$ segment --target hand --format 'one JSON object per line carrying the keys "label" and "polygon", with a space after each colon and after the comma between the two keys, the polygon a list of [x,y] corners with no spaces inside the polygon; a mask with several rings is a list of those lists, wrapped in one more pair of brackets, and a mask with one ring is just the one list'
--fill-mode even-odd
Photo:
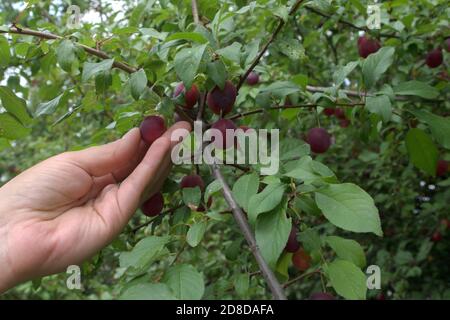
{"label": "hand", "polygon": [[123,229],[143,199],[143,194],[150,195],[159,191],[171,168],[170,151],[176,142],[170,142],[170,134],[177,128],[189,129],[189,124],[185,122],[178,122],[148,148],[141,139],[139,129],[135,128],[128,132],[123,138],[108,144],[80,151],[63,153],[48,159],[27,170],[0,188],[0,264],[2,268],[0,275],[0,292],[28,279],[63,271],[68,265],[79,264],[110,243]]}

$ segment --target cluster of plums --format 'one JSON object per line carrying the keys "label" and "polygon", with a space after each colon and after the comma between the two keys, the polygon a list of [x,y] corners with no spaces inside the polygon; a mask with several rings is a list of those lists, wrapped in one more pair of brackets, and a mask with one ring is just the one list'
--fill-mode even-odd
{"label": "cluster of plums", "polygon": [[333,116],[337,118],[339,122],[339,126],[343,128],[347,128],[350,124],[350,120],[346,117],[344,110],[341,108],[325,108],[323,112],[327,117],[331,117]]}
{"label": "cluster of plums", "polygon": [[[367,37],[368,36],[364,35],[358,38],[358,47],[359,55],[363,58],[367,58],[370,54],[375,53],[382,47],[379,41],[375,39]],[[427,53],[425,60],[426,65],[431,68],[436,68],[440,66],[443,62],[443,55],[441,47],[438,47]],[[444,43],[445,50],[450,53],[450,38],[447,38]]]}
{"label": "cluster of plums", "polygon": [[[231,81],[227,80],[223,88],[216,86],[207,94],[207,105],[212,112],[222,117],[232,111],[237,95],[237,90]],[[150,145],[163,135],[166,130],[165,120],[160,116],[152,115],[145,118],[140,125],[140,131],[142,139],[149,145]],[[173,97],[178,98],[182,95],[183,104],[180,107],[187,109],[191,109],[199,103],[201,94],[196,85],[194,84],[187,90],[183,83],[179,83],[174,90]],[[142,204],[141,209],[144,214],[150,217],[158,216],[164,208],[164,198],[161,192],[157,192]],[[231,146],[233,142],[226,139],[226,129],[236,130],[237,128],[234,122],[228,119],[221,118],[210,127],[221,131],[223,139],[220,141],[213,141],[217,148],[227,148]],[[197,175],[190,175],[182,178],[180,185],[180,189],[199,187],[203,193],[205,186],[203,179]],[[259,80],[259,75],[253,71],[249,73],[246,80],[247,84],[252,86],[258,84]],[[201,212],[205,210],[204,204],[201,204],[196,210]],[[205,206],[210,207],[212,203],[212,198],[209,198]],[[241,126],[240,128],[245,131],[249,128],[245,126]]]}

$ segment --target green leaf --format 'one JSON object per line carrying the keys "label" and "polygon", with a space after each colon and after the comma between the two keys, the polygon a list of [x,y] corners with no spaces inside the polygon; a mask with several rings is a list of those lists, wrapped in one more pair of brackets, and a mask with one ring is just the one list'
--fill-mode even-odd
{"label": "green leaf", "polygon": [[259,185],[259,177],[257,173],[251,173],[253,174],[248,174],[241,177],[237,180],[233,187],[233,195],[235,199],[239,205],[244,211],[248,212],[248,204],[251,197],[257,194]]}
{"label": "green leaf", "polygon": [[217,53],[225,58],[238,64],[240,64],[241,56],[241,51],[242,45],[239,43],[235,42],[231,44],[231,45],[216,51]]}
{"label": "green leaf", "polygon": [[249,289],[250,278],[249,277],[248,273],[241,273],[234,277],[234,287],[238,296],[243,297],[245,297]]}
{"label": "green leaf", "polygon": [[278,50],[283,54],[293,61],[297,61],[305,58],[305,50],[303,46],[299,40],[297,39],[291,38],[287,38],[289,39],[283,39],[277,40],[275,44]]}
{"label": "green leaf", "polygon": [[439,90],[431,86],[426,83],[414,80],[410,81],[404,82],[397,85],[394,89],[395,94],[400,95],[414,96],[418,96],[427,99],[433,99],[437,98],[439,94]]}
{"label": "green leaf", "polygon": [[199,187],[194,187],[196,188],[183,188],[182,191],[183,201],[185,205],[194,210],[196,210],[200,203],[201,199],[201,191]]}
{"label": "green leaf", "polygon": [[110,71],[113,65],[114,61],[113,59],[107,59],[97,63],[85,62],[83,66],[82,81],[83,82],[85,82],[102,72]]}
{"label": "green leaf", "polygon": [[[8,140],[4,138],[0,138],[0,151],[2,151],[7,148],[11,147],[11,145]],[[0,135],[1,137],[1,132]]]}
{"label": "green leaf", "polygon": [[273,12],[275,16],[279,17],[281,19],[286,23],[289,16],[289,9],[285,6],[279,6],[275,8]]}
{"label": "green leaf", "polygon": [[325,166],[316,161],[312,160],[311,156],[304,156],[299,160],[291,163],[289,167],[290,171],[289,171],[283,175],[289,177],[303,181],[305,185],[311,184],[318,181],[328,181],[334,180],[335,176],[333,172]]}
{"label": "green leaf", "polygon": [[180,265],[176,265],[170,268],[166,273],[163,278],[163,282],[165,282],[172,291],[177,299],[186,300],[197,300],[201,299],[204,293],[204,283],[203,276],[191,265],[182,264]]}
{"label": "green leaf", "polygon": [[366,267],[366,260],[364,252],[360,244],[354,240],[346,239],[336,236],[327,236],[326,241],[335,252],[340,259],[349,261],[353,263],[357,266],[361,268]]}
{"label": "green leaf", "polygon": [[207,223],[203,221],[194,224],[190,227],[188,232],[186,238],[187,243],[192,247],[196,247],[201,241],[203,238],[204,234],[206,230],[207,224]]}
{"label": "green leaf", "polygon": [[281,201],[284,193],[285,187],[283,184],[270,184],[261,192],[257,194],[252,196],[249,200],[248,205],[248,216],[250,224],[255,224],[257,218],[259,214],[269,211],[275,208]]}
{"label": "green leaf", "polygon": [[99,95],[106,94],[106,93],[108,89],[112,84],[112,76],[110,71],[105,71],[98,73],[95,77],[95,84],[96,94]]}
{"label": "green leaf", "polygon": [[363,75],[364,82],[367,89],[372,88],[375,84],[387,70],[393,62],[395,50],[393,47],[383,47],[376,53],[369,55],[365,60],[362,67]]}
{"label": "green leaf", "polygon": [[245,55],[244,67],[246,67],[250,65],[254,60],[257,57],[259,50],[260,39],[255,39],[249,43],[245,46],[245,51],[244,55]]}
{"label": "green leaf", "polygon": [[47,102],[40,103],[37,107],[37,108],[34,115],[35,117],[39,117],[43,115],[49,115],[54,113],[56,109],[60,106],[65,99],[63,97],[67,96],[66,91],[55,98]]}
{"label": "green leaf", "polygon": [[338,69],[333,75],[333,80],[336,87],[339,87],[353,70],[358,66],[359,62],[360,61],[351,61],[353,62],[349,62],[346,66],[342,66],[338,68]]}
{"label": "green leaf", "polygon": [[446,149],[450,149],[450,117],[442,117],[429,112],[425,110],[408,110],[412,113],[421,121],[425,122],[428,125],[433,136],[437,141],[440,144]]}
{"label": "green leaf", "polygon": [[307,252],[311,253],[315,251],[319,251],[321,248],[322,244],[321,239],[317,230],[310,228],[309,228],[299,233],[298,238]]}
{"label": "green leaf", "polygon": [[222,184],[219,180],[215,180],[209,184],[206,188],[204,194],[204,201],[207,202],[208,202],[210,196],[216,193],[222,189],[223,188]]}
{"label": "green leaf", "polygon": [[196,75],[198,70],[205,50],[207,46],[206,44],[191,48],[186,48],[181,50],[176,54],[174,62],[174,67],[177,74],[184,84],[186,88],[191,88],[194,79]]}
{"label": "green leaf", "polygon": [[260,91],[261,94],[268,93],[272,95],[277,98],[283,98],[286,96],[300,91],[298,86],[296,84],[289,81],[277,81],[264,88]]}
{"label": "green leaf", "polygon": [[144,70],[140,68],[140,70],[132,74],[130,78],[130,88],[132,97],[137,101],[138,101],[147,86],[147,82],[148,82],[146,74]]}
{"label": "green leaf", "polygon": [[129,267],[133,267],[139,270],[144,270],[153,260],[163,250],[170,239],[171,238],[167,236],[161,237],[154,236],[150,236],[139,241],[135,246],[130,252],[122,252],[119,258],[121,267],[125,268]]}
{"label": "green leaf", "polygon": [[381,96],[368,96],[366,100],[366,106],[365,104],[366,109],[372,113],[377,114],[382,118],[384,122],[388,122],[391,118],[392,114],[392,105],[390,100],[388,96],[384,95],[379,95]]}
{"label": "green leaf", "polygon": [[174,40],[185,40],[197,42],[203,44],[207,43],[208,41],[201,33],[195,32],[179,32],[171,35],[166,38],[165,41],[166,42]]}
{"label": "green leaf", "polygon": [[227,76],[227,72],[225,66],[221,60],[216,60],[207,64],[207,74],[214,82],[217,86],[223,90]]}
{"label": "green leaf", "polygon": [[124,293],[120,296],[120,300],[175,300],[177,299],[170,290],[166,284],[162,283],[153,283],[155,284],[147,283],[140,283],[130,287],[124,291]]}
{"label": "green leaf", "polygon": [[366,298],[367,287],[365,274],[356,266],[352,263],[348,261],[342,260],[336,260],[329,264],[327,269],[327,273],[330,279],[331,284],[338,294],[346,299],[353,300],[365,300]]}
{"label": "green leaf", "polygon": [[287,200],[285,200],[274,209],[259,216],[256,223],[255,231],[255,235],[257,243],[262,255],[268,264],[273,269],[275,269],[278,258],[285,248],[292,226],[291,219],[286,217]]}
{"label": "green leaf", "polygon": [[342,184],[333,184],[315,192],[315,199],[318,206],[322,211],[326,218],[333,224],[345,230],[356,232],[371,232],[377,235],[382,236],[381,226],[377,208],[375,207],[373,199],[362,189],[356,185],[348,183]]}
{"label": "green leaf", "polygon": [[25,99],[20,98],[9,88],[5,86],[0,86],[0,98],[3,106],[10,114],[14,116],[24,125],[30,124],[32,120],[29,114],[26,103]]}
{"label": "green leaf", "polygon": [[9,44],[6,38],[2,36],[0,36],[0,68],[6,67],[9,65],[11,56]]}
{"label": "green leaf", "polygon": [[276,269],[276,274],[280,280],[284,282],[288,280],[289,278],[289,267],[291,266],[292,262],[292,258],[293,254],[288,252],[283,252],[277,262]]}
{"label": "green leaf", "polygon": [[76,59],[75,48],[75,47],[72,41],[68,40],[63,40],[59,45],[56,51],[57,53],[57,59],[58,63],[64,71],[69,72],[71,72],[72,66]]}
{"label": "green leaf", "polygon": [[439,152],[436,146],[430,136],[420,129],[414,128],[407,133],[405,141],[409,156],[411,162],[419,169],[427,173],[432,176],[435,176],[436,172],[436,168],[439,155]]}
{"label": "green leaf", "polygon": [[8,139],[13,140],[22,138],[26,136],[30,133],[30,129],[24,127],[15,117],[8,113],[0,113],[0,137],[4,137]]}

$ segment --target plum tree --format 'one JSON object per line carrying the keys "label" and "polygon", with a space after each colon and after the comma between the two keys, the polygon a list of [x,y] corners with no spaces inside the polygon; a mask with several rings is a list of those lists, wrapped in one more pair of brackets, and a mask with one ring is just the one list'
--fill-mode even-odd
{"label": "plum tree", "polygon": [[294,226],[293,225],[290,233],[289,236],[285,249],[287,252],[294,253],[298,251],[300,247],[300,245],[297,239],[297,228]]}
{"label": "plum tree", "polygon": [[217,148],[224,149],[231,147],[233,145],[233,141],[227,141],[226,132],[227,129],[236,130],[237,128],[233,121],[232,121],[228,119],[221,119],[217,121],[211,126],[211,128],[219,130],[221,134],[222,138],[223,139],[217,139],[214,140],[214,144]]}
{"label": "plum tree", "polygon": [[207,103],[212,112],[219,115],[226,115],[231,111],[234,104],[236,100],[237,94],[237,90],[231,81],[227,80],[225,83],[223,90],[220,87],[216,86],[208,93],[207,98]]}
{"label": "plum tree", "polygon": [[159,116],[147,116],[143,121],[140,126],[141,137],[146,143],[150,145],[156,140],[163,135],[166,130],[165,122],[163,118]]}
{"label": "plum tree", "polygon": [[189,90],[186,90],[184,85],[183,83],[179,83],[176,87],[174,91],[174,98],[178,97],[178,96],[184,92],[184,96],[185,104],[182,106],[188,109],[192,109],[199,100],[200,96],[200,92],[195,84],[193,84]]}
{"label": "plum tree", "polygon": [[442,51],[440,48],[436,48],[428,53],[426,57],[426,63],[428,67],[432,68],[436,68],[440,66],[442,64],[443,60],[443,56]]}
{"label": "plum tree", "polygon": [[312,293],[309,298],[309,300],[335,300],[336,298],[332,295],[328,293],[324,292],[315,292],[317,293]]}
{"label": "plum tree", "polygon": [[198,187],[203,191],[205,188],[205,184],[201,176],[195,174],[193,175],[184,176],[180,182],[180,187],[181,189],[188,188],[193,188]]}
{"label": "plum tree", "polygon": [[250,72],[246,80],[247,84],[252,86],[258,84],[259,82],[259,74],[253,71],[251,72]]}
{"label": "plum tree", "polygon": [[[365,24],[367,1],[359,1],[357,10],[345,0],[321,1],[333,4],[332,8],[308,1],[259,1],[255,9],[243,0],[209,1],[124,1],[118,25],[116,8],[80,8],[95,13],[101,9],[100,22],[82,23],[72,38],[64,8],[54,11],[51,0],[41,0],[5,13],[5,1],[0,1],[0,125],[0,186],[17,173],[7,165],[24,168],[62,150],[101,144],[125,134],[134,125],[137,116],[159,115],[165,120],[141,124],[142,137],[151,143],[171,124],[180,120],[203,123],[182,146],[204,147],[195,138],[212,126],[224,130],[237,126],[248,133],[250,128],[279,129],[278,142],[269,138],[270,160],[280,168],[275,175],[264,176],[262,153],[257,155],[257,163],[250,163],[250,146],[232,142],[246,162],[215,165],[194,162],[183,151],[183,162],[172,166],[160,192],[164,195],[162,212],[171,212],[170,216],[147,219],[143,213],[131,220],[127,228],[102,255],[109,268],[98,268],[91,291],[94,298],[109,296],[108,292],[147,297],[141,284],[163,290],[163,295],[191,299],[231,298],[274,299],[310,297],[311,292],[345,298],[373,298],[382,291],[366,290],[365,279],[352,272],[357,268],[365,271],[357,258],[335,267],[346,281],[336,281],[330,266],[342,258],[339,239],[328,238],[333,235],[354,238],[363,244],[356,252],[367,251],[367,265],[380,265],[393,275],[382,289],[388,299],[416,297],[448,298],[445,252],[450,231],[446,222],[448,201],[448,164],[429,163],[431,153],[439,149],[440,159],[450,160],[450,147],[444,133],[450,114],[448,71],[444,68],[450,44],[444,0],[396,1],[392,9],[387,1],[382,5],[383,22],[378,30],[372,30]],[[140,249],[151,244],[157,255],[152,267],[118,263],[117,258],[138,254]],[[414,259],[414,269],[426,271],[426,277],[412,277],[402,259],[385,259],[384,252],[401,257],[430,249],[429,258]],[[424,62],[428,52],[440,46],[444,58],[439,68],[430,70]],[[438,230],[443,239],[432,247],[422,245]],[[45,283],[39,290],[45,298],[54,284]],[[11,294],[36,295],[22,286]],[[97,267],[97,259],[85,262],[87,268]],[[297,252],[303,246],[312,261]],[[116,285],[109,280],[112,273],[117,274]],[[232,141],[216,142],[224,148]],[[300,224],[286,228],[290,220]],[[156,210],[158,206],[148,204],[149,210]],[[51,18],[41,12],[50,9]],[[302,274],[293,263],[306,270]],[[219,272],[224,265],[230,272]],[[58,293],[66,290],[55,285]],[[413,192],[419,193],[415,204]],[[223,254],[230,249],[235,255]]]}
{"label": "plum tree", "polygon": [[328,150],[331,145],[331,136],[325,129],[316,127],[309,130],[307,134],[306,141],[310,146],[312,151],[319,154],[324,153]]}
{"label": "plum tree", "polygon": [[358,47],[359,55],[363,58],[367,58],[370,54],[375,53],[381,48],[381,46],[379,42],[375,39],[373,39],[369,38],[365,35],[358,38]]}
{"label": "plum tree", "polygon": [[164,206],[164,198],[161,192],[157,192],[142,204],[141,209],[143,213],[147,216],[152,217],[159,215],[161,213]]}
{"label": "plum tree", "polygon": [[298,270],[303,271],[307,270],[310,266],[311,258],[304,250],[303,248],[299,248],[294,254],[292,257],[292,260],[293,264]]}
{"label": "plum tree", "polygon": [[449,162],[445,160],[440,160],[437,162],[436,171],[436,175],[439,177],[445,176],[447,173],[449,169]]}

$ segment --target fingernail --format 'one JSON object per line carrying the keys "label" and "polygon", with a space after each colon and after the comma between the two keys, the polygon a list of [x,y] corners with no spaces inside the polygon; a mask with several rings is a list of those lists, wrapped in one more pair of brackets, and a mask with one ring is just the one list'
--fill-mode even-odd
{"label": "fingernail", "polygon": [[134,128],[130,130],[122,137],[122,139],[126,139],[133,134],[134,130],[135,132],[137,128]]}

